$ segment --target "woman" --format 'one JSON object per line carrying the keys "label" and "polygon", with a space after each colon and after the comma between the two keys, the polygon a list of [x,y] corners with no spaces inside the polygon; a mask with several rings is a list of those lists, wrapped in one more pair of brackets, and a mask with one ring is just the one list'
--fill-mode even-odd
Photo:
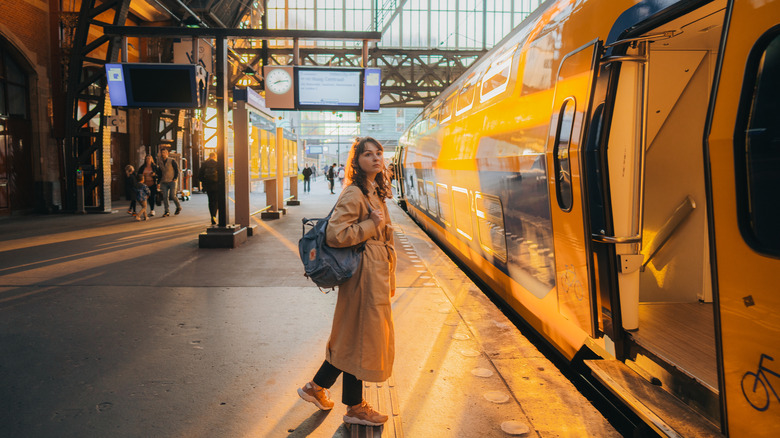
{"label": "woman", "polygon": [[329,398],[328,390],[340,374],[344,373],[342,401],[347,407],[347,413],[343,418],[346,423],[378,426],[387,421],[388,416],[374,410],[363,398],[362,381],[383,382],[391,376],[394,356],[394,335],[390,299],[394,295],[396,259],[391,228],[385,199],[391,197],[390,185],[384,163],[382,146],[374,139],[368,137],[355,140],[350,150],[345,178],[347,186],[340,195],[328,224],[326,239],[328,245],[335,247],[347,247],[366,242],[360,267],[350,280],[339,286],[338,295],[331,334],[326,349],[326,359],[311,382],[298,389],[300,397],[315,404],[322,410],[331,410],[334,404]]}
{"label": "woman", "polygon": [[158,184],[161,173],[159,167],[154,162],[152,155],[148,154],[145,157],[144,163],[138,168],[137,173],[144,176],[143,184],[147,186],[151,194],[148,199],[149,211],[150,209],[149,216],[154,216],[154,209],[156,197],[158,190]]}

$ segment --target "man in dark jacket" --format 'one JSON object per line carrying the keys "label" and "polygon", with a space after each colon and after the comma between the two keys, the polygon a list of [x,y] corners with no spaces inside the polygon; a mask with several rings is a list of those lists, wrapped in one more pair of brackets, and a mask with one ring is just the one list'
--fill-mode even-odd
{"label": "man in dark jacket", "polygon": [[334,190],[335,168],[337,164],[333,162],[333,164],[328,170],[327,174],[327,178],[329,182],[330,194],[335,194],[333,190]]}
{"label": "man in dark jacket", "polygon": [[311,179],[312,171],[307,165],[302,171],[303,179],[303,191],[306,192],[310,192]]}
{"label": "man in dark jacket", "polygon": [[181,205],[177,197],[177,182],[179,175],[179,167],[175,159],[169,157],[170,151],[166,148],[161,150],[161,158],[159,162],[159,167],[161,172],[160,185],[162,192],[164,209],[165,209],[164,217],[170,216],[169,207],[169,200],[173,200],[176,206],[175,215],[178,215],[182,210]]}
{"label": "man in dark jacket", "polygon": [[198,178],[203,189],[206,191],[208,199],[208,206],[212,225],[216,224],[216,218],[218,210],[218,198],[217,194],[218,188],[218,171],[217,154],[213,152],[209,154],[209,155],[207,160],[203,162],[199,170]]}

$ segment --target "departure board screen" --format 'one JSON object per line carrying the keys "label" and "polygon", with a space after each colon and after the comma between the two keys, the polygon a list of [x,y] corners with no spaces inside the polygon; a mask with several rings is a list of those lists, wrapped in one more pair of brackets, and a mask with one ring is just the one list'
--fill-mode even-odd
{"label": "departure board screen", "polygon": [[316,110],[349,110],[360,111],[362,107],[363,69],[309,68],[296,68],[296,80],[297,108],[301,110],[311,109]]}

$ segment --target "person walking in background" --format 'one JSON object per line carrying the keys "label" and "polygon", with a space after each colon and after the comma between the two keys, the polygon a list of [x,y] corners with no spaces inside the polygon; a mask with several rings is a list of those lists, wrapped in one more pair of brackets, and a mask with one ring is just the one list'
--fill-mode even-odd
{"label": "person walking in background", "polygon": [[136,221],[144,220],[145,222],[148,218],[146,211],[146,207],[147,201],[150,197],[151,192],[148,186],[143,183],[145,179],[143,175],[139,173],[136,177],[136,181],[134,187],[134,198],[138,203],[141,208],[140,210],[140,214],[136,215],[135,216]]}
{"label": "person walking in background", "polygon": [[346,174],[346,186],[336,203],[326,231],[326,243],[332,247],[350,247],[366,242],[359,269],[347,282],[339,286],[336,307],[330,337],[325,350],[325,360],[313,379],[297,390],[301,398],[314,404],[321,410],[331,410],[335,404],[330,400],[328,390],[335,382],[339,375],[343,374],[342,402],[348,407],[343,419],[346,423],[378,426],[387,421],[388,416],[376,411],[363,398],[363,381],[382,382],[391,377],[394,358],[394,331],[390,299],[395,293],[395,275],[396,257],[388,211],[385,200],[391,197],[390,184],[384,164],[382,146],[374,139],[367,137],[355,141],[350,149]]}
{"label": "person walking in background", "polygon": [[343,165],[341,165],[338,170],[338,178],[340,185],[340,187],[344,188],[344,181],[346,173],[345,174],[345,169]]}
{"label": "person walking in background", "polygon": [[178,215],[181,211],[181,205],[176,195],[177,182],[179,175],[179,169],[175,159],[169,158],[170,151],[166,148],[161,150],[161,157],[159,167],[161,172],[160,185],[162,193],[162,198],[165,211],[163,217],[170,216],[169,207],[169,200],[173,200],[176,206],[175,215]]}
{"label": "person walking in background", "polygon": [[326,176],[329,182],[329,186],[330,192],[331,194],[335,194],[334,189],[334,182],[336,173],[335,169],[336,165],[336,163],[332,163],[334,164],[328,169],[327,174]]}
{"label": "person walking in background", "polygon": [[206,192],[208,199],[208,207],[212,225],[217,224],[218,202],[218,198],[217,194],[218,188],[218,171],[217,154],[212,151],[209,155],[207,160],[202,163],[198,174],[198,178],[202,187]]}
{"label": "person walking in background", "polygon": [[147,154],[142,165],[138,168],[137,173],[144,176],[143,184],[147,186],[150,192],[148,206],[149,204],[149,217],[154,216],[155,199],[158,194],[158,185],[160,173],[160,170],[154,162],[152,155]]}
{"label": "person walking in background", "polygon": [[135,171],[134,166],[128,164],[125,168],[125,178],[124,183],[125,193],[126,199],[130,201],[129,208],[127,213],[136,216],[136,201],[137,197],[136,194],[135,187],[137,183],[137,177]]}
{"label": "person walking in background", "polygon": [[304,167],[303,172],[302,170],[303,180],[303,191],[306,192],[310,192],[312,170],[308,167]]}

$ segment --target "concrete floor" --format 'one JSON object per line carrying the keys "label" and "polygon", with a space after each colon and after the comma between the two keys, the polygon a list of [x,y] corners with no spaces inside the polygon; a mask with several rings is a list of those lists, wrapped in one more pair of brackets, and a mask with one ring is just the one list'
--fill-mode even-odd
{"label": "concrete floor", "polygon": [[[323,294],[303,276],[297,250],[302,218],[325,216],[335,200],[321,178],[281,220],[257,222],[257,233],[237,249],[198,249],[198,235],[209,224],[205,195],[195,193],[178,216],[158,217],[138,223],[125,213],[127,202],[116,203],[114,214],[32,216],[0,220],[0,437],[335,437],[365,435],[403,437],[507,437],[501,426],[528,426],[527,436],[549,437],[618,436],[612,427],[394,203],[390,205],[399,257],[398,290],[393,305],[396,330],[396,360],[392,380],[366,389],[366,396],[392,417],[385,427],[372,430],[344,427],[340,379],[330,391],[337,407],[325,413],[298,398],[296,388],[311,379],[323,359],[337,293]],[[252,194],[253,211],[264,206],[264,194]]]}

